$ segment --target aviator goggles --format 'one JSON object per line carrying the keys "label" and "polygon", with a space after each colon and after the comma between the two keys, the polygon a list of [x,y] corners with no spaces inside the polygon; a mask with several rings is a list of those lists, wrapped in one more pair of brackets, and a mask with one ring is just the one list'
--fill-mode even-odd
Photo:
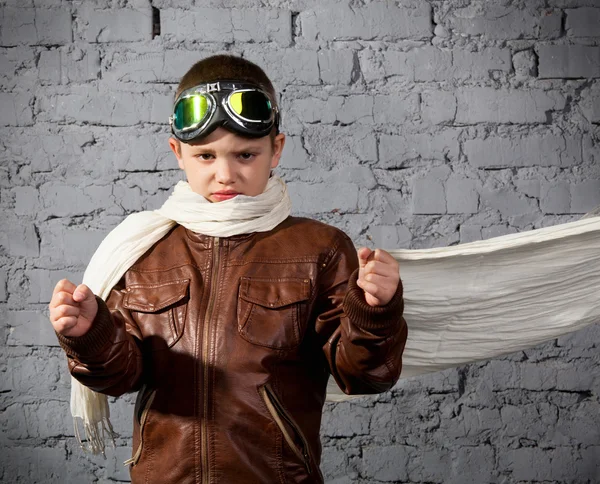
{"label": "aviator goggles", "polygon": [[173,113],[169,118],[172,134],[182,142],[189,142],[208,135],[218,127],[222,126],[248,137],[262,137],[268,135],[274,125],[278,133],[279,117],[278,109],[274,104],[267,93],[254,84],[235,81],[221,81],[212,83],[204,83],[185,90],[179,95],[174,104]]}

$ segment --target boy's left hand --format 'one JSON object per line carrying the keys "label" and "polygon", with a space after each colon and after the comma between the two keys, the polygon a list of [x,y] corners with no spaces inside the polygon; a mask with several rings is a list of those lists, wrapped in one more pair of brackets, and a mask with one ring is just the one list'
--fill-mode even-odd
{"label": "boy's left hand", "polygon": [[400,280],[399,271],[399,265],[392,255],[381,249],[372,250],[366,247],[361,247],[357,252],[359,260],[359,273],[357,281],[358,286],[364,291],[366,302],[372,306],[379,306],[386,305],[393,297],[397,289]]}

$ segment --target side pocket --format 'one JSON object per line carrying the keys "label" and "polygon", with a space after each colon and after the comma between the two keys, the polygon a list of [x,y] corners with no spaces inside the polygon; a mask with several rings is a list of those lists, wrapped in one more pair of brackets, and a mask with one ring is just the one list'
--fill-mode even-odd
{"label": "side pocket", "polygon": [[[293,419],[283,407],[268,384],[259,388],[260,393],[269,412],[273,418],[283,435],[285,440],[293,452],[306,467],[308,474],[312,474],[311,457],[307,441],[297,425]],[[301,445],[297,445],[294,439],[295,434]]]}
{"label": "side pocket", "polygon": [[184,331],[187,314],[187,308],[189,300],[189,279],[179,279],[165,282],[146,284],[133,284],[127,287],[123,306],[134,312],[144,339],[148,340],[152,349],[157,350],[170,348],[180,339]]}
{"label": "side pocket", "polygon": [[156,393],[156,390],[146,393],[146,387],[144,386],[141,395],[142,395],[139,406],[136,405],[135,418],[139,419],[138,420],[139,432],[138,436],[139,444],[133,456],[125,461],[123,465],[130,465],[135,466],[140,458],[143,446],[143,432],[148,413]]}
{"label": "side pocket", "polygon": [[240,336],[250,343],[275,349],[293,349],[301,343],[304,334],[307,304],[310,294],[310,280],[302,278],[272,278],[242,277],[240,280],[237,309],[238,329]]}

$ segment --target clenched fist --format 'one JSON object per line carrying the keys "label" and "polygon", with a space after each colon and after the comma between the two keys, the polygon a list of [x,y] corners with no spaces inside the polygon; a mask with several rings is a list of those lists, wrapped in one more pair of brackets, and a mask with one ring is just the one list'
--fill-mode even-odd
{"label": "clenched fist", "polygon": [[77,286],[67,279],[62,279],[56,284],[51,301],[49,305],[50,315],[50,320],[56,332],[64,336],[71,337],[76,337],[84,335],[90,328],[98,310],[98,306],[94,294],[90,288],[83,284]]}
{"label": "clenched fist", "polygon": [[384,250],[380,249],[372,250],[366,247],[361,247],[357,252],[359,260],[359,273],[357,281],[357,285],[364,291],[366,302],[372,306],[379,306],[386,305],[393,297],[397,289],[400,280],[399,271],[399,264],[393,256]]}

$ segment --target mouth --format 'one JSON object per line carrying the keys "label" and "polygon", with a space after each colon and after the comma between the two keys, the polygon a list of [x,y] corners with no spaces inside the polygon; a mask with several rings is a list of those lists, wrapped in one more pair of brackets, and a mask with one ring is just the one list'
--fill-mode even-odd
{"label": "mouth", "polygon": [[220,192],[215,192],[212,194],[213,198],[217,199],[218,201],[222,201],[230,199],[240,194],[239,192],[231,191],[218,191]]}

